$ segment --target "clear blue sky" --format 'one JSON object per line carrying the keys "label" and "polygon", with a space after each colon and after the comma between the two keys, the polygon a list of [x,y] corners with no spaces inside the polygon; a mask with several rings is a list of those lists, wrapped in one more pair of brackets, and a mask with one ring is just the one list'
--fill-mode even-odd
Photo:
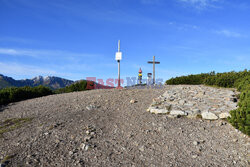
{"label": "clear blue sky", "polygon": [[154,54],[161,64],[156,66],[157,77],[167,79],[175,76],[213,71],[220,72],[245,70],[250,68],[250,0],[245,0],[0,0],[0,73],[17,79],[32,78],[38,75],[47,76],[57,76],[74,80],[84,79],[88,77],[107,78],[117,78],[117,63],[114,58],[117,50],[117,40],[121,39],[121,49],[123,56],[121,63],[121,77],[136,77],[141,66],[144,76],[152,70],[152,65],[147,64]]}

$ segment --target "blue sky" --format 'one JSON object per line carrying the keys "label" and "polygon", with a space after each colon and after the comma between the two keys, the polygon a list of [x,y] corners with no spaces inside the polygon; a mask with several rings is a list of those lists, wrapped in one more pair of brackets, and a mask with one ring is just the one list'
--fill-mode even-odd
{"label": "blue sky", "polygon": [[220,72],[249,69],[250,65],[250,1],[246,0],[0,0],[0,73],[17,79],[32,78],[38,75],[47,76],[57,76],[74,80],[84,79],[88,77],[106,78],[117,78],[117,63],[114,58],[117,50],[117,41],[121,39],[121,49],[123,56],[121,63],[121,77],[136,77],[141,66],[144,76],[152,70],[152,65],[147,64],[154,54],[161,64],[156,66],[156,77],[166,79],[182,75],[213,71]]}

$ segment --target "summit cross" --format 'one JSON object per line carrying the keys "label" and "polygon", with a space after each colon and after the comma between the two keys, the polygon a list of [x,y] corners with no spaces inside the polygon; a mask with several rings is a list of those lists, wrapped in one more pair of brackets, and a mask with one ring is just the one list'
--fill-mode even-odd
{"label": "summit cross", "polygon": [[155,60],[155,56],[153,56],[153,61],[148,61],[148,64],[153,64],[153,84],[155,84],[155,64],[160,64],[160,62],[156,62]]}

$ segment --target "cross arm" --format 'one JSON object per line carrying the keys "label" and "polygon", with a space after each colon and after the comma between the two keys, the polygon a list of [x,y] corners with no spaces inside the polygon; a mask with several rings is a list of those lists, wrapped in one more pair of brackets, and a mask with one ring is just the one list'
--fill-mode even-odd
{"label": "cross arm", "polygon": [[152,63],[159,64],[161,63],[159,62],[148,61],[149,64],[154,64]]}

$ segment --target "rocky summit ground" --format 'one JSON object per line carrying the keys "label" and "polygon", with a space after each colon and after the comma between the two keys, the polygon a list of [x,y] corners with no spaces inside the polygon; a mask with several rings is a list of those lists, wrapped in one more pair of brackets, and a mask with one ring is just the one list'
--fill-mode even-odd
{"label": "rocky summit ground", "polygon": [[[19,102],[7,105],[0,109],[0,139],[0,154],[1,166],[118,166],[195,166],[199,167],[218,166],[240,166],[244,167],[249,166],[249,138],[236,130],[229,124],[226,121],[220,120],[211,121],[198,118],[193,118],[181,117],[171,118],[164,114],[153,114],[146,111],[152,103],[153,99],[159,97],[168,91],[173,91],[178,88],[175,86],[166,86],[162,89],[128,89],[118,90],[114,89],[106,90],[95,90],[54,95]],[[214,88],[218,93],[221,89]],[[182,102],[181,106],[189,102]],[[199,102],[195,105],[199,106]]]}

